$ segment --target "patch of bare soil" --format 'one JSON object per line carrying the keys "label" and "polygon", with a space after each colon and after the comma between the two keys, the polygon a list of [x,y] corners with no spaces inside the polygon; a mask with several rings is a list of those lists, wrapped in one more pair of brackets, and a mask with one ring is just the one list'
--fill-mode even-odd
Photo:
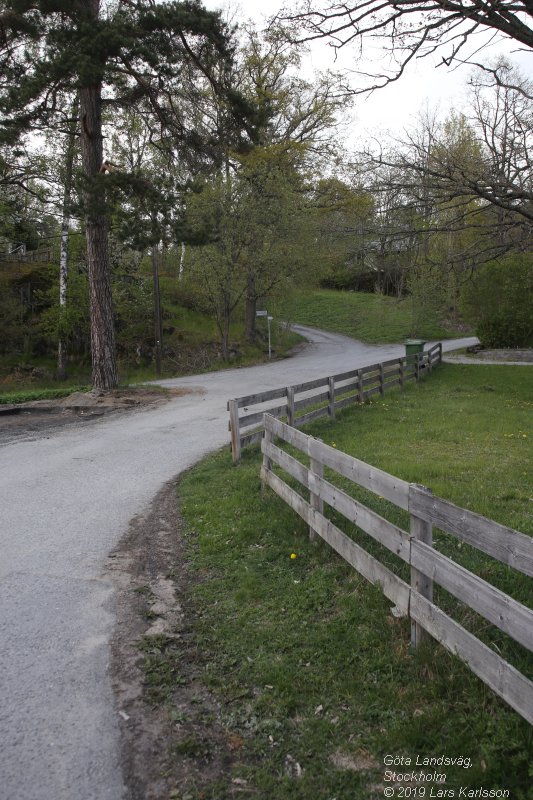
{"label": "patch of bare soil", "polygon": [[[201,797],[203,790],[228,772],[241,744],[220,722],[219,707],[202,682],[202,661],[192,629],[192,615],[187,600],[193,580],[188,570],[177,499],[175,482],[169,482],[155,498],[147,515],[133,519],[128,532],[117,549],[110,555],[107,577],[111,577],[117,588],[116,629],[112,644],[112,678],[116,699],[116,707],[124,739],[123,759],[125,780],[133,800],[184,800]],[[225,797],[238,796],[244,789],[237,782]]]}
{"label": "patch of bare soil", "polygon": [[533,349],[480,349],[475,351],[476,358],[488,361],[501,361],[516,362],[533,363]]}
{"label": "patch of bare soil", "polygon": [[4,444],[17,438],[47,434],[59,428],[74,424],[86,424],[94,421],[106,414],[134,410],[161,404],[180,396],[188,394],[196,390],[182,389],[169,389],[164,391],[150,387],[130,387],[122,390],[118,389],[110,392],[75,392],[67,397],[50,400],[34,401],[16,405],[0,405],[0,444]]}

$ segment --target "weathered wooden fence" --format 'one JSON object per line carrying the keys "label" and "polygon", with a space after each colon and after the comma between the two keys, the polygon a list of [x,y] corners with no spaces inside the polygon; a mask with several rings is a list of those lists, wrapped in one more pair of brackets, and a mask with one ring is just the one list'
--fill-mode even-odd
{"label": "weathered wooden fence", "polygon": [[48,262],[52,260],[53,256],[51,248],[47,248],[34,251],[26,251],[28,252],[19,251],[12,253],[0,253],[0,262],[22,262],[26,263],[41,262]]}
{"label": "weathered wooden fence", "polygon": [[[394,603],[399,614],[410,617],[412,642],[416,647],[426,631],[469,666],[474,673],[529,722],[533,724],[533,682],[443,611],[433,600],[433,583],[437,584],[529,650],[533,652],[533,611],[436,550],[432,541],[432,530],[435,526],[524,574],[533,577],[533,539],[521,533],[437,497],[424,487],[406,482],[323,443],[284,423],[269,414],[264,414],[262,481],[271,488],[309,524],[311,538],[321,537],[371,583],[379,585],[385,596]],[[408,533],[363,505],[324,478],[324,467],[393,503],[410,514],[410,529]],[[324,502],[410,566],[410,585],[349,537],[324,515]],[[308,500],[292,488],[272,470],[274,463],[311,493]],[[276,437],[288,443],[308,457],[310,462],[308,467],[275,444]]]}
{"label": "weathered wooden fence", "polygon": [[[239,461],[242,447],[261,441],[263,430],[263,414],[267,412],[278,418],[286,418],[290,426],[297,427],[324,416],[334,419],[336,411],[365,400],[375,394],[384,394],[387,389],[398,386],[402,388],[407,380],[419,380],[420,376],[442,361],[442,344],[438,343],[425,352],[408,357],[403,357],[303,383],[230,400],[227,405],[230,416],[229,425],[233,462]],[[317,406],[309,411],[300,412],[313,406]]]}

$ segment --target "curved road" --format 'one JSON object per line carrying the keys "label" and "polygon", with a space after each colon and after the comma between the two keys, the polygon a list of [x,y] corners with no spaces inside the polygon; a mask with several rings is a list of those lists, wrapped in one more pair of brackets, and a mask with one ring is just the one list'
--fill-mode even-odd
{"label": "curved road", "polygon": [[[162,385],[201,388],[204,394],[189,394],[152,409],[112,416],[87,426],[75,426],[14,441],[0,448],[0,800],[125,800],[128,794],[123,782],[120,759],[121,747],[118,719],[108,674],[109,643],[114,623],[112,584],[102,576],[107,556],[126,531],[131,517],[144,511],[161,486],[209,452],[228,442],[226,401],[230,398],[337,373],[402,355],[404,346],[367,346],[342,336],[298,327],[310,343],[293,358],[267,365],[163,381]],[[467,339],[443,343],[447,351],[476,341]]]}

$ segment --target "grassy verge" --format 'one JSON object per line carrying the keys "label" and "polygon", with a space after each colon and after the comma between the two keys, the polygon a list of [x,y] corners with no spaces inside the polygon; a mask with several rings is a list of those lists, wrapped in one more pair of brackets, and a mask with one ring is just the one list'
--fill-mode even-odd
{"label": "grassy verge", "polygon": [[464,328],[459,330],[453,325],[428,312],[423,323],[416,326],[413,321],[412,301],[408,298],[398,299],[387,296],[355,292],[343,292],[331,290],[296,291],[279,307],[278,313],[290,321],[308,325],[340,333],[371,343],[397,342],[412,336],[430,339],[447,338],[464,335]]}
{"label": "grassy verge", "polygon": [[[196,637],[205,662],[204,679],[221,703],[224,724],[243,744],[234,756],[227,779],[190,795],[215,800],[234,796],[236,781],[242,796],[253,798],[344,800],[384,797],[384,756],[462,756],[471,759],[471,768],[448,767],[446,788],[481,788],[508,789],[513,800],[530,799],[532,729],[452,656],[432,642],[414,656],[410,651],[408,623],[391,615],[388,601],[322,544],[310,544],[304,524],[273,493],[261,491],[258,474],[260,455],[248,450],[239,466],[233,469],[227,451],[209,457],[184,478],[179,492],[188,530],[190,565],[200,579],[192,599],[197,618]],[[424,384],[346,412],[336,423],[320,422],[309,429],[316,436],[405,479],[429,485],[435,493],[533,535],[531,507],[531,371],[525,368],[445,366]],[[488,558],[482,559],[437,534],[438,545],[471,568],[483,572],[527,604],[533,605],[530,586]],[[532,656],[483,632],[497,649],[507,649],[517,665],[531,676]],[[371,502],[385,516],[389,513],[385,501],[375,497]],[[461,620],[478,631],[477,620]]]}
{"label": "grassy verge", "polygon": [[48,388],[44,387],[30,388],[17,388],[6,391],[0,392],[0,405],[25,403],[37,400],[51,400],[66,397],[76,391],[88,391],[89,387],[86,385],[71,384],[58,388]]}

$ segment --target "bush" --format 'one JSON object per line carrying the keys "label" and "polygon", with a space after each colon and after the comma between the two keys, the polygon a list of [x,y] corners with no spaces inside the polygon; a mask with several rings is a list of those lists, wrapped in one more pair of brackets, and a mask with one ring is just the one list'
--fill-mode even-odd
{"label": "bush", "polygon": [[533,254],[514,254],[499,261],[488,264],[478,271],[463,293],[463,306],[465,315],[475,326],[476,333],[484,346],[495,348],[524,348],[533,347]]}

